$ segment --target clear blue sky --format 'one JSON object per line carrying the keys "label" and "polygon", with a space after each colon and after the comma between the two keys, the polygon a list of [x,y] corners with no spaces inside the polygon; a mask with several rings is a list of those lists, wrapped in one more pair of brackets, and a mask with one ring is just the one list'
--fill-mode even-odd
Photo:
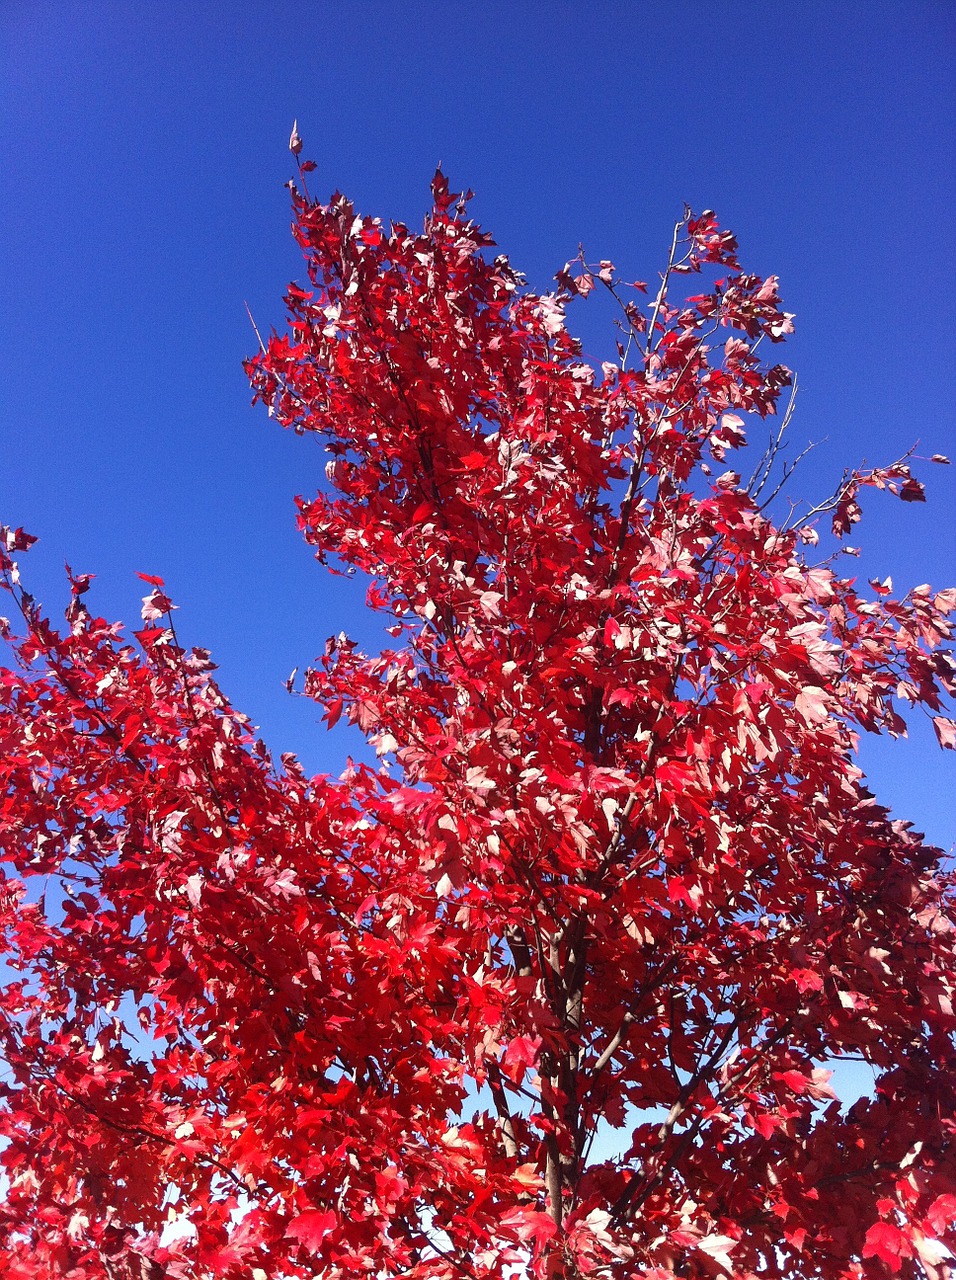
{"label": "clear blue sky", "polygon": [[[533,284],[543,288],[580,242],[637,277],[653,276],[681,203],[713,207],[740,238],[744,265],[778,275],[799,329],[786,354],[803,387],[794,438],[825,439],[797,480],[798,492],[823,496],[846,464],[892,460],[919,438],[923,451],[954,454],[956,293],[951,257],[956,229],[956,10],[941,0],[859,4],[738,2],[438,3],[231,1],[227,4],[8,1],[0,10],[3,49],[0,350],[2,366],[0,521],[27,526],[42,539],[29,558],[31,589],[58,610],[65,600],[61,562],[98,575],[95,600],[106,616],[138,620],[138,570],[164,575],[179,604],[181,637],[214,650],[224,687],[276,750],[295,749],[309,768],[337,771],[349,739],[318,726],[316,707],[287,697],[281,682],[343,627],[373,646],[381,634],[362,614],[360,589],[321,571],[295,533],[292,494],[316,488],[323,462],[317,442],[284,435],[250,401],[240,362],[254,347],[243,299],[264,327],[282,322],[281,294],[301,263],[288,231],[286,144],[294,116],[317,168],[314,190],[345,189],[365,212],[418,221],[436,162],[479,194],[473,209]],[[930,503],[907,507],[875,494],[867,498],[859,572],[893,576],[896,587],[955,581],[956,468],[924,467]],[[953,763],[922,730],[908,743],[864,753],[877,793],[946,847],[956,838]],[[609,343],[588,303],[571,314],[593,355],[603,356]]]}

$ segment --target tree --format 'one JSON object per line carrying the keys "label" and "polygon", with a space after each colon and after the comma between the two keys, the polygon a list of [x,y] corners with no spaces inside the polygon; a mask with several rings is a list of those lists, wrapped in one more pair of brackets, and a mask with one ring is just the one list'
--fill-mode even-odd
{"label": "tree", "polygon": [[[741,270],[734,238],[707,212],[678,222],[658,289],[623,284],[611,262],[568,264],[551,295],[532,294],[439,173],[423,232],[357,215],[346,198],[312,199],[303,162],[291,198],[309,280],[288,288],[289,326],[247,363],[255,394],[282,426],[324,438],[328,485],[298,504],[301,531],[332,571],[368,575],[368,604],[388,621],[389,648],[367,657],[340,634],[303,680],[330,725],[344,715],[374,746],[379,766],[350,762],[341,778],[307,777],[291,755],[276,761],[214,682],[209,653],[180,644],[163,581],[151,577],[136,644],[88,608],[89,577],[72,574],[67,626],[58,631],[21,586],[14,558],[32,539],[5,530],[4,577],[21,621],[5,630],[18,662],[0,678],[0,840],[4,944],[2,1160],[9,1184],[0,1212],[0,1257],[6,1277],[117,1280],[200,1277],[646,1277],[941,1276],[956,1213],[952,881],[937,850],[876,802],[853,758],[860,732],[904,733],[898,701],[932,714],[943,746],[955,743],[939,697],[955,687],[946,640],[956,592],[858,587],[817,544],[857,522],[865,486],[923,500],[907,461],[845,475],[831,499],[778,513],[785,414],[747,482],[723,464],[794,385],[789,369],[761,358],[793,329],[776,284]],[[602,287],[621,305],[619,359],[593,369],[564,325],[567,304]],[[879,1076],[875,1094],[843,1109],[828,1086],[828,1060],[866,1061]],[[686,302],[676,292],[686,275],[706,281]]]}

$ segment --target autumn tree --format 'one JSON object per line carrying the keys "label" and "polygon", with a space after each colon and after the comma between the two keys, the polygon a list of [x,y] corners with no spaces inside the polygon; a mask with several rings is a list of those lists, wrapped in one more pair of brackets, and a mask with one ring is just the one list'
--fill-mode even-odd
{"label": "autumn tree", "polygon": [[[859,585],[832,553],[859,515],[863,488],[924,499],[907,461],[844,476],[831,497],[808,507],[786,501],[780,450],[793,401],[791,371],[764,358],[793,330],[776,285],[739,267],[735,239],[707,212],[681,218],[655,285],[624,282],[610,261],[570,263],[550,294],[533,294],[439,173],[423,231],[357,214],[345,197],[312,198],[304,162],[291,197],[307,274],[287,292],[290,324],[247,363],[255,395],[282,426],[325,440],[328,483],[298,503],[300,529],[323,565],[368,578],[368,605],[384,619],[387,648],[365,656],[344,633],[330,640],[299,691],[365,734],[380,764],[350,763],[340,778],[308,777],[289,754],[275,760],[215,683],[209,654],[179,642],[163,581],[149,578],[141,628],[130,637],[89,608],[89,577],[73,574],[65,626],[56,627],[21,585],[15,559],[33,539],[7,529],[3,562],[14,662],[0,674],[0,840],[3,942],[0,1266],[10,1280],[283,1280],[294,1277],[841,1277],[942,1276],[956,1212],[952,882],[939,853],[873,797],[854,758],[860,733],[904,733],[900,704],[933,716],[943,746],[955,742],[939,698],[955,686],[947,641],[956,592]],[[618,358],[594,368],[565,326],[568,303],[600,288],[620,306]],[[829,1089],[826,1063],[849,1058],[873,1067],[876,1092],[844,1108]]]}

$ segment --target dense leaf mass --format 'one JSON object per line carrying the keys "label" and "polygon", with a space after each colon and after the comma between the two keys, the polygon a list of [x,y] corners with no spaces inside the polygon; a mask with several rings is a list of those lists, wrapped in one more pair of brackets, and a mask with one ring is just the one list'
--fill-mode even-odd
{"label": "dense leaf mass", "polygon": [[[776,412],[793,376],[763,357],[793,329],[776,284],[741,270],[734,239],[709,212],[680,220],[657,287],[623,283],[610,261],[569,263],[551,294],[532,294],[439,173],[423,231],[360,216],[341,195],[321,204],[305,192],[306,161],[291,197],[308,279],[289,288],[290,327],[247,363],[255,393],[281,425],[325,439],[328,483],[298,504],[302,533],[332,570],[368,575],[368,604],[386,618],[390,648],[368,657],[340,634],[305,676],[303,693],[365,733],[380,762],[310,779],[290,755],[275,761],[214,682],[209,654],[179,644],[163,582],[151,577],[136,643],[88,609],[89,576],[74,575],[66,625],[57,630],[20,584],[15,557],[32,539],[5,529],[2,566],[16,621],[4,626],[17,660],[0,673],[0,908],[3,936],[0,1270],[12,1280],[282,1280],[295,1277],[815,1277],[942,1276],[956,1216],[952,885],[935,850],[875,800],[853,758],[860,731],[903,733],[899,701],[933,715],[944,747],[956,736],[939,699],[955,685],[947,641],[956,592],[859,587],[819,545],[857,522],[866,485],[922,500],[907,462],[845,476],[830,500],[779,515],[780,430],[747,481],[724,464]],[[566,305],[595,289],[620,306],[618,359],[593,368],[565,327]],[[842,1108],[826,1082],[833,1059],[868,1062],[876,1094]],[[703,291],[677,301],[685,277]]]}

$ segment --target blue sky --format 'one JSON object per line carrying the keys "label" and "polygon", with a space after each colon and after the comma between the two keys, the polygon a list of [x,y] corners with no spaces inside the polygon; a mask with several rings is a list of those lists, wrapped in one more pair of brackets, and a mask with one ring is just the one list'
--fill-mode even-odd
{"label": "blue sky", "polygon": [[[892,460],[910,446],[954,455],[956,290],[950,257],[956,226],[956,12],[943,3],[684,3],[379,3],[80,3],[9,0],[0,13],[5,88],[0,106],[0,358],[2,362],[0,521],[24,525],[42,540],[28,558],[31,589],[58,611],[65,599],[61,563],[98,575],[94,600],[107,616],[137,621],[142,571],[164,575],[178,604],[181,637],[214,650],[224,687],[276,750],[296,750],[309,768],[337,771],[349,742],[342,729],[326,735],[311,704],[289,698],[281,685],[293,666],[307,666],[329,634],[345,628],[375,646],[381,633],[362,613],[362,589],[321,571],[295,532],[292,494],[315,489],[324,468],[319,444],[282,434],[250,400],[240,361],[255,347],[243,301],[264,328],[282,323],[281,294],[301,263],[288,231],[289,132],[294,116],[317,167],[313,190],[344,189],[363,211],[417,222],[438,160],[455,183],[476,189],[475,213],[540,289],[583,241],[591,258],[610,257],[629,275],[653,278],[681,204],[713,208],[739,236],[745,267],[780,275],[787,309],[797,313],[797,335],[785,352],[803,387],[793,438],[823,440],[795,480],[795,493],[821,497],[847,464]],[[897,589],[956,581],[956,468],[925,467],[929,504],[903,506],[877,494],[867,497],[858,573],[892,575]],[[947,847],[956,839],[953,762],[921,726],[908,744],[866,744],[863,760],[879,796]],[[606,355],[612,338],[589,303],[571,313],[591,355]]]}

